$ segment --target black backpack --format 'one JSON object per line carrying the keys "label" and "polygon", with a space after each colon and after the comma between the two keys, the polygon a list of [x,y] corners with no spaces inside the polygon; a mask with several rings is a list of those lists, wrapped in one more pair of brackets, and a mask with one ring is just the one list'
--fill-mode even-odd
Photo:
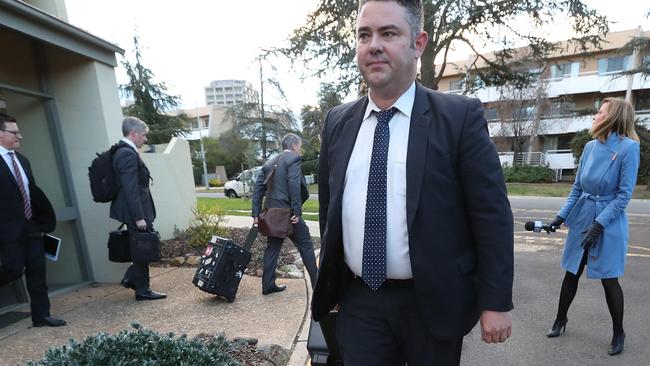
{"label": "black backpack", "polygon": [[113,155],[118,149],[126,146],[120,146],[116,144],[100,154],[96,153],[97,157],[92,161],[91,165],[88,169],[88,173],[90,182],[91,193],[95,202],[107,203],[112,201],[116,198],[119,188],[113,165]]}

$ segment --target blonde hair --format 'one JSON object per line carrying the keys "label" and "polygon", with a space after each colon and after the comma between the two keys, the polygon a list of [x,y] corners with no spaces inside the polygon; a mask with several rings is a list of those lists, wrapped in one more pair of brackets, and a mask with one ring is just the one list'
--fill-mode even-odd
{"label": "blonde hair", "polygon": [[628,137],[638,142],[639,138],[634,128],[635,122],[635,114],[633,106],[628,102],[621,99],[608,97],[603,100],[603,106],[607,105],[606,113],[603,122],[591,128],[590,132],[594,139],[597,139],[603,142],[605,141],[611,132],[615,132],[620,136]]}

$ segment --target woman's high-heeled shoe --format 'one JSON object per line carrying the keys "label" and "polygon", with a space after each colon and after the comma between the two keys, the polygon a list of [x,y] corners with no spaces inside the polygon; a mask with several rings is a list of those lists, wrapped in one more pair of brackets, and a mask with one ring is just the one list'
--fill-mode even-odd
{"label": "woman's high-heeled shoe", "polygon": [[562,332],[566,331],[566,324],[569,318],[565,318],[563,321],[557,320],[553,323],[551,330],[547,333],[546,337],[556,337],[560,336]]}
{"label": "woman's high-heeled shoe", "polygon": [[608,354],[611,356],[621,353],[624,349],[625,334],[624,332],[618,335],[614,335],[611,343],[608,350]]}

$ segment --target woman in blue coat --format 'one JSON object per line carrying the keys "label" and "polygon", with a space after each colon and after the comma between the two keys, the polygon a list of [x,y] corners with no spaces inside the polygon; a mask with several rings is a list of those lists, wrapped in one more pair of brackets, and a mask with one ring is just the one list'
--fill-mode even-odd
{"label": "woman in blue coat", "polygon": [[628,224],[625,210],[635,187],[640,158],[639,139],[634,129],[634,110],[631,104],[623,100],[607,97],[594,119],[590,132],[594,139],[585,145],[580,161],[574,184],[565,204],[551,224],[552,228],[558,228],[564,223],[569,229],[563,253],[562,266],[566,271],[561,290],[556,320],[547,336],[557,338],[566,327],[568,310],[576,293],[579,279],[586,264],[588,278],[601,279],[605,294],[606,300],[613,323],[613,336],[608,352],[611,356],[623,351],[625,335],[623,328],[623,293],[617,278],[623,275],[627,252],[628,236]]}

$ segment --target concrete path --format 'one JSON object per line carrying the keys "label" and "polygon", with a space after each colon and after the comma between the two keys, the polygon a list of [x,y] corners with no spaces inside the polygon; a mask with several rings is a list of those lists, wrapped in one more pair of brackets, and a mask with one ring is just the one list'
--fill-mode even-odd
{"label": "concrete path", "polygon": [[[261,283],[259,278],[246,276],[242,280],[236,300],[232,303],[201,291],[191,284],[195,269],[189,268],[152,268],[152,288],[169,294],[166,300],[136,302],[132,291],[115,284],[103,284],[89,285],[72,292],[52,298],[52,313],[68,322],[67,326],[59,328],[32,328],[29,318],[0,329],[0,365],[24,365],[27,361],[40,359],[48,347],[65,345],[70,337],[80,340],[87,336],[100,332],[117,333],[123,329],[130,329],[130,322],[136,322],[161,333],[173,332],[178,335],[184,333],[191,337],[203,332],[212,334],[224,331],[227,337],[246,336],[258,338],[261,344],[277,344],[287,349],[292,350],[307,309],[307,297],[305,281],[284,279],[278,282],[289,285],[284,292],[267,296],[261,295]],[[30,311],[27,307],[18,311]]]}
{"label": "concrete path", "polygon": [[[53,314],[67,320],[69,325],[62,328],[32,328],[30,320],[26,319],[0,330],[0,365],[24,365],[28,360],[39,359],[48,347],[62,345],[71,337],[78,339],[101,331],[115,333],[128,328],[132,320],[160,332],[186,333],[191,337],[201,332],[214,333],[224,331],[228,337],[249,336],[258,338],[261,343],[275,343],[293,351],[289,366],[303,366],[309,362],[306,347],[309,314],[308,305],[311,293],[304,280],[280,279],[279,283],[288,284],[287,291],[262,297],[259,278],[244,276],[236,300],[232,304],[196,289],[191,283],[194,268],[153,268],[152,288],[168,293],[169,299],[152,302],[135,302],[132,292],[114,284],[89,285],[53,298]],[[621,284],[625,293],[625,326],[627,334],[625,353],[617,357],[608,357],[606,352],[611,336],[611,323],[600,282],[582,278],[580,289],[569,314],[567,333],[556,339],[548,339],[544,336],[553,321],[563,272],[559,266],[565,231],[549,235],[515,230],[515,272],[513,321],[514,327],[513,336],[506,344],[488,345],[480,341],[480,328],[476,327],[464,340],[462,366],[479,365],[648,365],[650,350],[645,345],[650,337],[650,323],[647,319],[647,305],[650,301],[650,234],[650,216],[644,213],[649,204],[647,200],[633,200],[635,214],[631,215],[632,248]],[[562,203],[555,200],[524,198],[520,201],[511,198],[515,220],[520,223],[530,219],[551,217]],[[226,216],[226,225],[234,227],[250,227],[253,219],[243,216]],[[319,236],[318,222],[307,221],[313,236]],[[29,311],[25,306],[20,311]]]}

